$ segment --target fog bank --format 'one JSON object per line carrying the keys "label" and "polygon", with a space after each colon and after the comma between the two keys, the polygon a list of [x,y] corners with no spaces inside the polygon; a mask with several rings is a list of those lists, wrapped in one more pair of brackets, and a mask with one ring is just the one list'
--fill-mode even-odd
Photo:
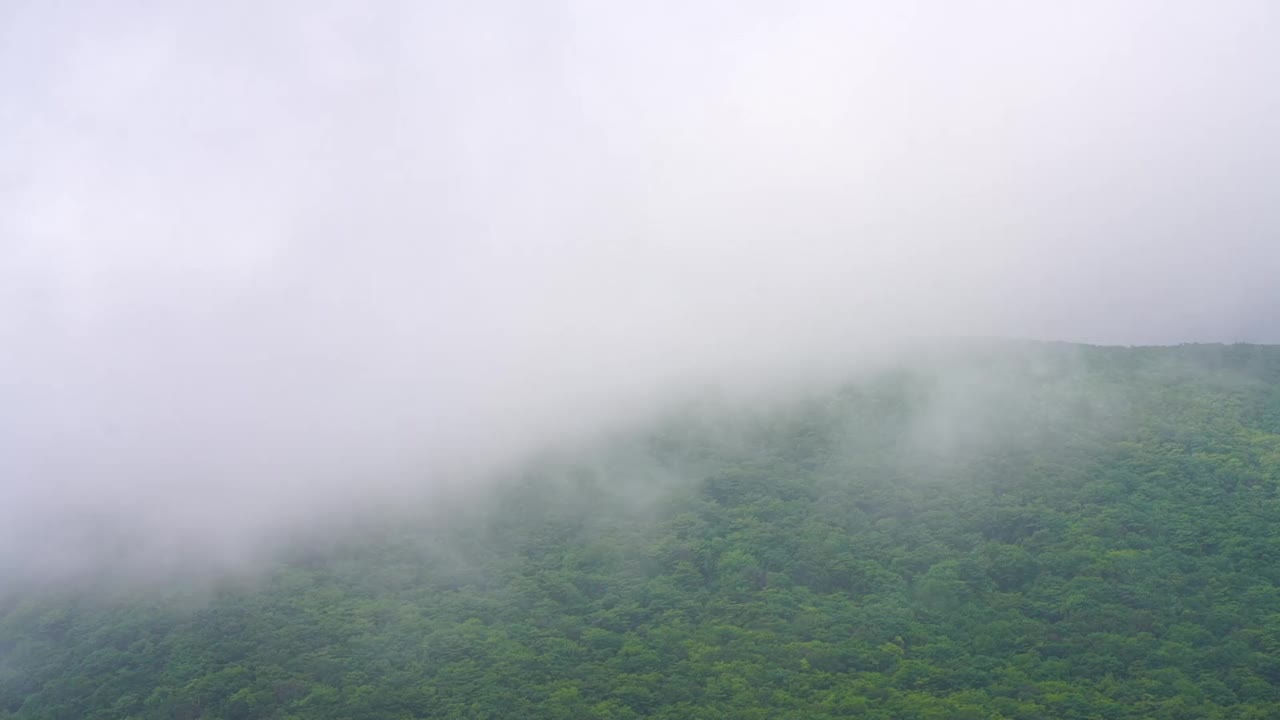
{"label": "fog bank", "polygon": [[238,557],[268,532],[380,489],[462,483],[534,448],[635,419],[686,387],[758,387],[765,379],[830,373],[908,337],[992,335],[1124,344],[1224,341],[1280,342],[1280,202],[1278,9],[1270,2],[995,3],[571,3],[72,3],[9,2],[0,15],[0,361],[0,563],[71,571],[83,565],[102,527],[130,527],[136,539],[119,551]]}

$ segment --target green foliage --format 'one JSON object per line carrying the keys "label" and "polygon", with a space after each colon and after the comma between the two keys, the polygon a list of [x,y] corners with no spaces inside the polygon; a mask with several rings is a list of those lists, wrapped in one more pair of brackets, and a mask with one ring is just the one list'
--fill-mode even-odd
{"label": "green foliage", "polygon": [[671,418],[643,440],[645,453],[623,445],[580,463],[550,463],[444,523],[390,522],[280,563],[259,586],[226,588],[196,610],[158,597],[104,603],[85,596],[29,597],[0,608],[0,718],[35,720],[113,718],[549,718],[896,718],[1280,718],[1280,349],[1243,346],[1123,349],[1038,346],[978,351],[928,362],[782,409],[726,418],[694,412]]}

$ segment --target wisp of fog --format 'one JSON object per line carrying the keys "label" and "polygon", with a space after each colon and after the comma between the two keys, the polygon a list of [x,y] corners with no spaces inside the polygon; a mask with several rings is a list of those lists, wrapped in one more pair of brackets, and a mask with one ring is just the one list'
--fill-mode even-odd
{"label": "wisp of fog", "polygon": [[104,556],[237,558],[273,531],[371,494],[469,482],[535,448],[634,420],[686,387],[742,386],[836,370],[902,338],[993,335],[1125,344],[1197,341],[1280,341],[1280,201],[1280,50],[1280,10],[1274,2],[555,2],[16,2],[0,7],[0,568],[7,573],[71,574]]}

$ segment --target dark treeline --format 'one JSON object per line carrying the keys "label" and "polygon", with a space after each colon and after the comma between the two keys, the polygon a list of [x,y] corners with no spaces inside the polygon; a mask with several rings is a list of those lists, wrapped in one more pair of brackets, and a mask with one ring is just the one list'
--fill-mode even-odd
{"label": "dark treeline", "polygon": [[1249,346],[1116,349],[1054,345],[968,348],[755,412],[703,403],[672,414],[649,431],[574,458],[553,458],[429,523],[401,515],[326,543],[293,549],[258,582],[226,586],[198,602],[153,588],[105,601],[89,592],[10,596],[0,610],[0,719],[489,718],[608,719],[1035,718],[1280,718],[1280,348]]}

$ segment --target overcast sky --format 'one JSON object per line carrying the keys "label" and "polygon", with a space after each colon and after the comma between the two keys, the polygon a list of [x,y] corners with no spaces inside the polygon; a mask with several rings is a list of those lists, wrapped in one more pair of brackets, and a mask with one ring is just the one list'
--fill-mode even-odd
{"label": "overcast sky", "polygon": [[1280,340],[1280,4],[1273,2],[422,2],[6,2],[0,5],[0,542],[10,557],[58,546],[85,517],[128,518],[135,526],[246,535],[299,509],[304,491],[453,460],[500,455],[643,405],[672,383],[794,367],[897,336],[1002,335],[1124,344]]}

